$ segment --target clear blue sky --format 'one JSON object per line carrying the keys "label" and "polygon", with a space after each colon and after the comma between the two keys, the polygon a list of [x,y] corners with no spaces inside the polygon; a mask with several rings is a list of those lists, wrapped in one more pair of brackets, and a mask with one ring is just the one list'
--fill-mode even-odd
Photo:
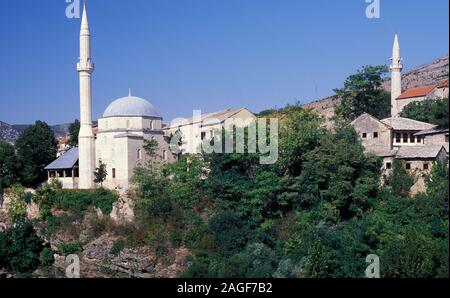
{"label": "clear blue sky", "polygon": [[[333,94],[333,89],[341,86],[345,78],[363,65],[389,64],[394,32],[398,31],[406,70],[448,54],[449,32],[448,0],[381,0],[381,18],[377,20],[365,18],[366,0],[125,0],[88,0],[88,12],[93,40],[93,57],[96,67],[93,83],[93,113],[96,120],[111,101],[128,94],[128,87],[132,88],[134,94],[150,101],[167,122],[176,117],[189,117],[194,109],[201,109],[206,112],[228,107],[246,107],[255,112],[299,101],[307,102]],[[31,123],[38,119],[53,124],[72,122],[79,114],[78,76],[75,67],[78,55],[78,39],[80,20],[65,18],[65,0],[0,0],[1,65],[0,70],[0,120],[13,124]]]}

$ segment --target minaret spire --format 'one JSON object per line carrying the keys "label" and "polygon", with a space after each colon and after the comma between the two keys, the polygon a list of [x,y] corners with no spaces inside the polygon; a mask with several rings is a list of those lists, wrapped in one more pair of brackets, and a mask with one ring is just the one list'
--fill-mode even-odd
{"label": "minaret spire", "polygon": [[394,41],[393,45],[392,54],[392,61],[390,69],[391,71],[391,117],[398,117],[399,109],[398,111],[397,99],[402,93],[402,73],[403,66],[401,63],[400,47],[397,33],[395,33]]}
{"label": "minaret spire", "polygon": [[91,59],[91,39],[87,15],[86,2],[84,2],[80,33],[80,54],[79,61],[77,65],[77,71],[79,72],[80,84],[80,121],[79,144],[79,189],[90,189],[94,188],[95,155],[95,139],[92,124],[92,75],[94,71],[94,65]]}

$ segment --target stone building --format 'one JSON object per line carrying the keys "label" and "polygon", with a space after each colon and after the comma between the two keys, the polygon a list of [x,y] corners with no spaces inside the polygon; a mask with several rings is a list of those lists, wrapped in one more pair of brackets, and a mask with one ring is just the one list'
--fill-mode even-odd
{"label": "stone building", "polygon": [[408,171],[416,176],[417,180],[410,192],[416,193],[425,189],[423,174],[431,170],[433,163],[439,158],[443,158],[448,155],[448,129],[441,129],[435,125],[406,118],[398,117],[392,117],[380,120],[366,113],[364,113],[351,123],[360,137],[362,144],[367,152],[375,155],[383,159],[383,170],[386,176],[391,169],[394,159],[400,159],[405,161],[405,166]]}
{"label": "stone building", "polygon": [[181,135],[182,143],[180,147],[182,153],[199,153],[200,151],[202,141],[206,138],[214,138],[216,133],[224,128],[226,121],[230,120],[237,125],[235,127],[244,127],[248,125],[249,121],[256,119],[256,116],[248,110],[244,108],[238,109],[227,109],[216,112],[203,114],[187,119],[176,119],[168,126],[163,129],[167,137],[171,136],[180,131]]}
{"label": "stone building", "polygon": [[397,106],[400,113],[408,104],[414,102],[418,102],[432,99],[443,98],[448,98],[449,92],[449,81],[447,80],[437,84],[436,84],[414,88],[409,89],[403,92],[400,96],[396,98]]}

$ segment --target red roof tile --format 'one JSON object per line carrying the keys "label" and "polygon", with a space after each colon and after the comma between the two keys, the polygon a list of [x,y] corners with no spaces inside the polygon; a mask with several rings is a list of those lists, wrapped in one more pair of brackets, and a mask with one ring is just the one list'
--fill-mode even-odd
{"label": "red roof tile", "polygon": [[402,93],[397,99],[398,100],[417,97],[422,97],[427,95],[437,87],[439,85],[429,85],[427,86],[426,86],[414,88],[409,89]]}
{"label": "red roof tile", "polygon": [[438,84],[437,88],[448,88],[449,86],[449,80],[445,80]]}

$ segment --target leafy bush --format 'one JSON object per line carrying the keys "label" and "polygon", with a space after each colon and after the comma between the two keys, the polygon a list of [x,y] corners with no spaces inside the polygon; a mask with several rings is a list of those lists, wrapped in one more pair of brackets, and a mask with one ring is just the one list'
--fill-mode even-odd
{"label": "leafy bush", "polygon": [[66,211],[71,211],[80,213],[86,211],[88,207],[92,205],[98,208],[105,214],[109,214],[112,210],[112,204],[117,201],[118,195],[111,191],[102,188],[94,191],[86,190],[61,190],[56,192],[54,196],[54,204],[59,208]]}
{"label": "leafy bush", "polygon": [[58,252],[62,255],[66,256],[72,254],[76,254],[82,252],[83,248],[83,243],[76,241],[74,242],[64,243],[57,246],[58,250]]}
{"label": "leafy bush", "polygon": [[40,261],[41,266],[51,266],[54,262],[54,255],[53,251],[49,248],[46,247],[41,251],[39,259]]}
{"label": "leafy bush", "polygon": [[112,247],[110,253],[115,256],[119,255],[120,252],[124,249],[126,245],[126,241],[122,239],[121,239],[114,242]]}
{"label": "leafy bush", "polygon": [[4,232],[0,233],[0,268],[2,267],[15,272],[29,272],[35,270],[39,266],[40,260],[40,255],[44,248],[42,240],[37,235],[31,223],[26,220],[22,220],[17,223],[15,227],[9,229]]}

